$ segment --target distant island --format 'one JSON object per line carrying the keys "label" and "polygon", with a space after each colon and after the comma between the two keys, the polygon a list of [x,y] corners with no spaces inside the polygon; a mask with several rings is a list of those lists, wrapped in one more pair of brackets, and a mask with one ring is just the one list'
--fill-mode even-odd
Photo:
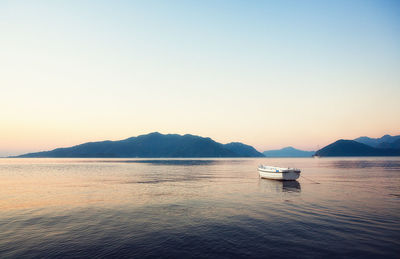
{"label": "distant island", "polygon": [[148,134],[117,141],[109,141],[91,142],[65,148],[59,148],[49,151],[24,154],[16,157],[27,158],[77,158],[82,157],[89,158],[151,158],[174,158],[197,157],[265,157],[262,153],[258,152],[254,147],[238,142],[234,142],[226,144],[222,144],[215,141],[210,138],[201,137],[188,134],[184,135],[172,134],[163,134],[156,132]]}
{"label": "distant island", "polygon": [[294,147],[287,147],[277,150],[272,150],[264,151],[263,154],[267,157],[312,157],[315,153],[315,151],[305,151],[293,148]]}
{"label": "distant island", "polygon": [[346,156],[400,156],[400,136],[395,136],[385,135],[384,137],[378,138],[361,137],[353,140],[344,140],[342,139],[328,145],[321,149],[316,152],[316,155],[323,157]]}
{"label": "distant island", "polygon": [[304,151],[296,149],[292,147],[287,147],[277,150],[264,151],[263,154],[267,157],[309,157],[313,156],[326,157],[334,157],[367,156],[400,156],[400,135],[395,136],[385,135],[380,138],[360,137],[353,140],[348,140],[340,139],[322,148],[315,152],[313,151]]}

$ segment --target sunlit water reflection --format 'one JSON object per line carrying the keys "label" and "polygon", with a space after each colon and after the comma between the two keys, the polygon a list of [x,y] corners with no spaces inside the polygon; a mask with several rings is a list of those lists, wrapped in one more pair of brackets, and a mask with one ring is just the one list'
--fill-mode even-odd
{"label": "sunlit water reflection", "polygon": [[[0,257],[141,257],[323,257],[374,257],[397,258],[400,252],[400,158],[270,159],[257,159],[90,159],[0,159]],[[259,179],[256,166],[261,163],[302,168],[304,177],[294,182],[283,182]]]}

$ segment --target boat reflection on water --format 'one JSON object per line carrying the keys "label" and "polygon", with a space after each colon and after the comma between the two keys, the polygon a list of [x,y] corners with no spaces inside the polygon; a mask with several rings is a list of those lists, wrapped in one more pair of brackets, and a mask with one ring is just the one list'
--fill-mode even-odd
{"label": "boat reflection on water", "polygon": [[275,192],[301,192],[301,186],[299,182],[297,181],[281,181],[265,179],[260,178],[259,180],[259,184],[260,188],[270,192],[272,191]]}

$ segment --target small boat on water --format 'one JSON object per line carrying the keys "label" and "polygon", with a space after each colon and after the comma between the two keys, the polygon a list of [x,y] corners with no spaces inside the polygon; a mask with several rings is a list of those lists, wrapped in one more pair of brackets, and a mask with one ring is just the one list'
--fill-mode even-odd
{"label": "small boat on water", "polygon": [[261,178],[271,179],[276,180],[295,180],[299,178],[301,171],[300,169],[292,168],[285,168],[270,166],[261,165],[258,167],[258,171]]}

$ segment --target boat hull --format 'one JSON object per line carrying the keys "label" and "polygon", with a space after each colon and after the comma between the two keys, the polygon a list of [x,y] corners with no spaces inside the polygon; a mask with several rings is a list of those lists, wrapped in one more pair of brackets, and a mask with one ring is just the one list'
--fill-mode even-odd
{"label": "boat hull", "polygon": [[298,179],[300,175],[300,171],[296,171],[280,172],[272,172],[266,171],[259,169],[258,171],[261,178],[276,180],[292,180],[290,181],[296,180]]}

